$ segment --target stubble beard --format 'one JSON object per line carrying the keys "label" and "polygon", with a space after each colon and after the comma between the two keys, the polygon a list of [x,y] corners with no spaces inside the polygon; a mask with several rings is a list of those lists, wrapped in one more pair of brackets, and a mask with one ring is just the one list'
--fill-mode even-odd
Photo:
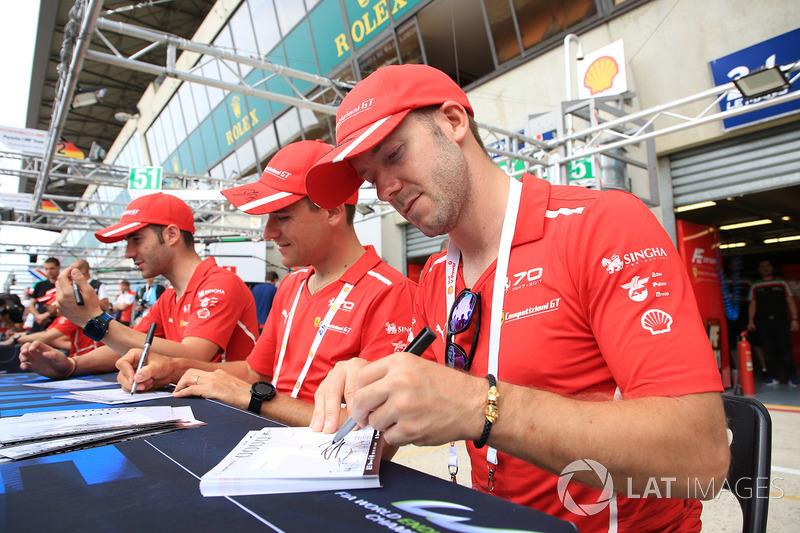
{"label": "stubble beard", "polygon": [[438,150],[438,162],[431,171],[430,180],[432,190],[427,196],[434,205],[427,220],[420,220],[417,226],[425,236],[432,237],[449,233],[457,226],[472,198],[472,191],[469,185],[471,178],[469,164],[460,149],[448,139],[437,125],[432,123],[430,127],[433,139]]}

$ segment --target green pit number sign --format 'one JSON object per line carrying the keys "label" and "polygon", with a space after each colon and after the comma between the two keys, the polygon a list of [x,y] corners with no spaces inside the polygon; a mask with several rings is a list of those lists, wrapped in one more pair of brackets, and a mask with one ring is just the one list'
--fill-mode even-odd
{"label": "green pit number sign", "polygon": [[130,169],[128,189],[138,191],[157,191],[161,190],[162,186],[163,171],[162,167],[135,167]]}
{"label": "green pit number sign", "polygon": [[592,156],[588,156],[568,163],[568,169],[570,181],[588,179],[594,178]]}

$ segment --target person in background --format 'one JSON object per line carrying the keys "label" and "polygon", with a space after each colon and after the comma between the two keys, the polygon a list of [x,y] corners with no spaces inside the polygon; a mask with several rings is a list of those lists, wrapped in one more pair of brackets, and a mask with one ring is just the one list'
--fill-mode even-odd
{"label": "person in background", "polygon": [[354,358],[372,359],[406,348],[416,285],[380,259],[372,246],[362,246],[354,229],[355,205],[358,199],[357,192],[326,209],[317,208],[306,196],[304,180],[308,168],[332,147],[322,142],[300,141],[283,147],[268,163],[258,182],[221,191],[234,206],[251,215],[268,215],[263,237],[274,241],[280,252],[284,266],[301,268],[285,276],[279,286],[262,335],[247,360],[228,363],[210,363],[163,357],[151,352],[146,366],[134,373],[140,351],[134,349],[118,361],[118,380],[127,391],[135,380],[140,391],[176,382],[175,397],[198,396],[217,399],[288,425],[307,426],[310,420],[316,388],[336,362]]}
{"label": "person in background", "polygon": [[33,318],[33,323],[30,329],[33,332],[45,330],[57,315],[56,309],[52,306],[47,306],[38,300],[49,290],[55,286],[55,282],[59,274],[60,266],[60,262],[56,257],[51,257],[45,260],[43,268],[47,278],[38,282],[34,286],[32,295],[29,301],[28,309]]}
{"label": "person in background", "polygon": [[119,293],[115,301],[113,308],[113,312],[114,318],[124,325],[129,326],[131,325],[134,306],[136,299],[135,293],[130,290],[130,283],[126,280],[119,281]]}
{"label": "person in background", "polygon": [[153,306],[157,300],[166,289],[162,284],[155,282],[155,277],[150,277],[145,279],[145,285],[137,290],[137,299],[135,311],[136,315],[136,320],[138,321],[148,313],[149,308]]}
{"label": "person in background", "polygon": [[[727,427],[721,399],[722,382],[683,264],[665,231],[644,204],[632,194],[555,185],[527,174],[519,181],[506,175],[485,152],[467,95],[445,73],[423,64],[382,66],[356,85],[339,104],[336,123],[337,146],[309,171],[306,184],[310,198],[322,208],[338,202],[366,181],[376,187],[378,196],[429,237],[450,234],[447,255],[433,255],[423,269],[415,302],[414,333],[427,326],[441,335],[423,357],[394,353],[373,362],[353,359],[337,364],[318,389],[311,429],[333,433],[340,423],[342,399],[356,423],[380,430],[389,445],[438,445],[457,440],[468,441],[473,487],[573,522],[580,531],[699,531],[702,506],[694,497],[711,497],[721,489],[729,466]],[[609,502],[595,513],[579,515],[564,507],[564,480],[573,502]],[[613,483],[614,494],[602,491],[606,482],[594,470],[578,467],[588,459],[600,464]],[[668,282],[669,295],[658,295],[641,283],[644,277]],[[635,497],[654,487],[669,498]],[[714,490],[698,493],[691,488],[701,485]]]}
{"label": "person in background", "polygon": [[261,332],[271,309],[273,300],[277,289],[277,285],[279,277],[275,271],[266,271],[265,282],[254,286],[251,290],[253,294],[256,304],[257,314],[259,327],[259,331]]}
{"label": "person in background", "polygon": [[[238,276],[218,266],[213,258],[201,259],[194,248],[194,215],[186,203],[172,195],[159,193],[140,197],[129,203],[117,224],[96,232],[95,236],[102,242],[111,243],[126,239],[126,255],[145,278],[164,275],[171,285],[150,309],[150,313],[134,328],[126,327],[101,310],[98,298],[81,272],[75,269],[67,269],[56,281],[59,312],[95,340],[106,345],[76,358],[67,358],[61,352],[27,344],[20,349],[20,369],[33,371],[48,377],[60,379],[71,376],[113,371],[118,358],[133,348],[142,347],[150,323],[156,323],[157,327],[152,349],[167,356],[209,361],[241,360],[251,352],[258,336],[254,301],[250,292]],[[77,306],[71,282],[77,282],[86,304]]]}
{"label": "person in background", "polygon": [[[47,350],[57,349],[62,351],[70,357],[75,357],[89,352],[103,345],[103,343],[95,341],[84,334],[81,328],[71,322],[63,316],[58,316],[46,330],[24,334],[17,334],[3,342],[0,346],[11,346],[19,344],[31,343],[32,349]],[[45,296],[47,305],[57,306],[56,291],[54,287]]]}
{"label": "person in background", "polygon": [[773,264],[766,259],[759,262],[758,271],[761,279],[752,284],[749,295],[748,330],[757,332],[761,344],[764,350],[767,371],[763,381],[765,385],[774,386],[778,384],[781,373],[792,388],[800,386],[792,354],[791,333],[800,329],[800,323],[793,293],[789,285],[786,281],[775,276]]}
{"label": "person in background", "polygon": [[24,331],[24,308],[18,295],[7,293],[0,293],[0,324],[6,331],[6,337],[19,333]]}
{"label": "person in background", "polygon": [[71,268],[78,269],[87,280],[89,280],[89,284],[95,291],[99,298],[100,306],[104,311],[108,311],[110,304],[105,284],[100,281],[91,277],[90,272],[90,264],[85,260],[79,259],[72,263]]}

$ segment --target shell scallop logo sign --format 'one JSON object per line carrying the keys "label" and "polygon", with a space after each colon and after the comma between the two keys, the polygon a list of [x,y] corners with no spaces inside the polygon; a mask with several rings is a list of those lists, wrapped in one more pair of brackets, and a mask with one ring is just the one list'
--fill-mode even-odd
{"label": "shell scallop logo sign", "polygon": [[613,87],[614,78],[619,74],[619,67],[616,60],[609,56],[603,56],[591,63],[583,80],[584,87],[588,89],[593,97],[594,96]]}
{"label": "shell scallop logo sign", "polygon": [[627,89],[623,41],[619,40],[613,43],[587,55],[583,61],[578,61],[576,67],[580,83],[578,89],[580,99],[602,96],[607,96],[624,93]]}

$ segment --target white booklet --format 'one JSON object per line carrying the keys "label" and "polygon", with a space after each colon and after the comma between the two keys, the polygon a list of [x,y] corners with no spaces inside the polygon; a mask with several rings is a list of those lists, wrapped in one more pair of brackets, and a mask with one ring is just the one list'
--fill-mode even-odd
{"label": "white booklet", "polygon": [[203,496],[229,496],[370,488],[380,487],[379,472],[382,443],[379,432],[369,427],[350,432],[338,445],[332,445],[332,435],[314,432],[307,427],[278,427],[249,432],[221,462],[200,479],[200,489]]}

